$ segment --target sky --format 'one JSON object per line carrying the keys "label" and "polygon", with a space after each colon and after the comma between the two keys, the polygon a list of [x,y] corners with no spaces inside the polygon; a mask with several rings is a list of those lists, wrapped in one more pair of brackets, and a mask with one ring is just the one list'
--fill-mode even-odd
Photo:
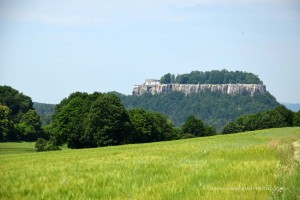
{"label": "sky", "polygon": [[254,73],[262,79],[268,90],[279,102],[292,103],[300,103],[300,0],[294,0],[0,0],[0,85],[8,85],[31,97],[34,102],[49,103],[56,104],[73,92],[79,91],[91,93],[95,91],[104,92],[115,91],[125,94],[131,94],[134,85],[144,83],[145,79],[153,78],[158,79],[166,73],[178,74],[189,73],[194,70],[205,71],[226,69],[230,71],[245,71]]}

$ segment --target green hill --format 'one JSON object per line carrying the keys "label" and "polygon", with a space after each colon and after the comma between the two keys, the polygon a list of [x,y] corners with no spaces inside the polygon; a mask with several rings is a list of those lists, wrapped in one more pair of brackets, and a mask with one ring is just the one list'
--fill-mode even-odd
{"label": "green hill", "polygon": [[128,109],[141,108],[156,112],[160,112],[169,116],[169,117],[176,126],[181,126],[189,116],[193,115],[203,120],[207,124],[216,127],[218,131],[221,131],[224,126],[229,122],[234,120],[241,116],[275,108],[276,106],[280,105],[272,95],[268,93],[259,95],[252,97],[247,94],[243,94],[229,95],[218,92],[212,92],[196,93],[185,96],[184,93],[176,92],[165,94],[156,94],[158,95],[145,94],[141,96],[127,95],[118,94],[123,103]]}
{"label": "green hill", "polygon": [[[169,116],[169,117],[176,126],[181,126],[189,116],[195,116],[201,119],[208,125],[213,126],[220,132],[227,123],[234,120],[243,115],[255,113],[275,108],[276,106],[280,105],[270,93],[266,91],[265,93],[252,96],[249,91],[239,91],[234,95],[223,93],[219,91],[215,91],[213,92],[208,90],[200,93],[192,93],[186,96],[181,92],[161,93],[153,95],[146,93],[140,96],[118,94],[125,106],[130,109],[137,108],[141,108],[156,112],[160,112]],[[239,71],[215,70],[203,72],[199,71],[193,71],[190,73],[174,75],[169,73],[162,76],[159,82],[167,84],[171,83],[184,84],[246,84],[261,84],[264,82],[258,78],[258,76],[252,73]]]}
{"label": "green hill", "polygon": [[[292,143],[300,139],[300,127],[291,128],[272,129],[234,134],[155,143],[128,145],[101,148],[74,150],[64,150],[57,152],[29,153],[0,155],[1,174],[0,195],[1,199],[296,199],[300,194],[300,167],[294,159]],[[4,150],[1,142],[0,151]]]}

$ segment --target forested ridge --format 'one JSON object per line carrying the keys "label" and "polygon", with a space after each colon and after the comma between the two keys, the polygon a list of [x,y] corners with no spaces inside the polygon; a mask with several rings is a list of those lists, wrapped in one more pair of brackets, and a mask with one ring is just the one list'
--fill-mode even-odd
{"label": "forested ridge", "polygon": [[[160,112],[169,116],[169,117],[176,126],[181,126],[188,117],[192,115],[202,119],[207,124],[215,127],[219,132],[229,122],[243,115],[254,113],[274,108],[279,105],[280,105],[273,96],[269,92],[251,97],[250,93],[244,92],[241,94],[229,95],[216,92],[207,91],[200,93],[192,93],[186,96],[182,93],[178,92],[172,92],[168,94],[159,94],[153,95],[149,94],[145,94],[141,96],[127,95],[117,94],[128,109],[137,108],[141,108],[156,112]],[[252,73],[240,71],[230,71],[223,69],[225,70],[215,70],[203,72],[201,71],[193,71],[189,73],[175,75],[170,73],[163,75],[160,80],[164,84],[174,83],[183,84],[234,84],[238,83],[245,84],[261,84],[263,83],[258,76]]]}
{"label": "forested ridge", "polygon": [[207,124],[216,127],[219,132],[226,124],[231,121],[242,115],[254,113],[274,108],[279,105],[280,105],[272,95],[268,93],[251,97],[248,93],[232,95],[223,94],[220,92],[212,92],[196,93],[185,96],[182,92],[173,92],[168,94],[159,94],[153,95],[149,94],[145,94],[141,96],[126,95],[118,94],[118,95],[124,104],[128,109],[141,108],[156,112],[160,112],[169,116],[169,117],[176,126],[181,126],[188,117],[192,115],[202,119]]}

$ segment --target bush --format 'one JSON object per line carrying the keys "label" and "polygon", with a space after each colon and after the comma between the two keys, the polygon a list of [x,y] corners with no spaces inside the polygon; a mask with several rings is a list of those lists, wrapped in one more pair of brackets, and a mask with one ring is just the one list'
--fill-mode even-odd
{"label": "bush", "polygon": [[52,151],[61,150],[58,146],[53,143],[49,141],[48,143],[47,141],[46,151]]}
{"label": "bush", "polygon": [[36,148],[38,152],[45,151],[47,146],[47,141],[46,140],[42,138],[38,138],[35,144],[35,148]]}
{"label": "bush", "polygon": [[50,151],[61,150],[59,147],[52,142],[50,141],[48,141],[42,138],[38,138],[38,139],[35,144],[35,148],[36,148],[38,152],[46,151]]}

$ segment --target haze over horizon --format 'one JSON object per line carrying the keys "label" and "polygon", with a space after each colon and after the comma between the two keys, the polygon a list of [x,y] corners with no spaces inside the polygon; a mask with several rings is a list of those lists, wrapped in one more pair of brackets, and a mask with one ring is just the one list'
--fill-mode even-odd
{"label": "haze over horizon", "polygon": [[158,78],[167,73],[177,74],[188,73],[195,70],[206,71],[226,69],[230,71],[245,71],[253,73],[259,76],[266,86],[268,91],[280,102],[291,103],[300,103],[300,1],[292,0],[239,1],[235,0],[187,0],[183,1],[155,0],[143,0],[139,1],[131,0],[101,1],[91,0],[84,1],[74,0],[0,0],[0,85],[8,85],[31,97],[33,101],[45,103],[58,103],[72,92],[78,91],[91,93],[95,91],[104,92],[115,91],[126,94],[131,94],[134,84],[142,84],[146,78]]}

